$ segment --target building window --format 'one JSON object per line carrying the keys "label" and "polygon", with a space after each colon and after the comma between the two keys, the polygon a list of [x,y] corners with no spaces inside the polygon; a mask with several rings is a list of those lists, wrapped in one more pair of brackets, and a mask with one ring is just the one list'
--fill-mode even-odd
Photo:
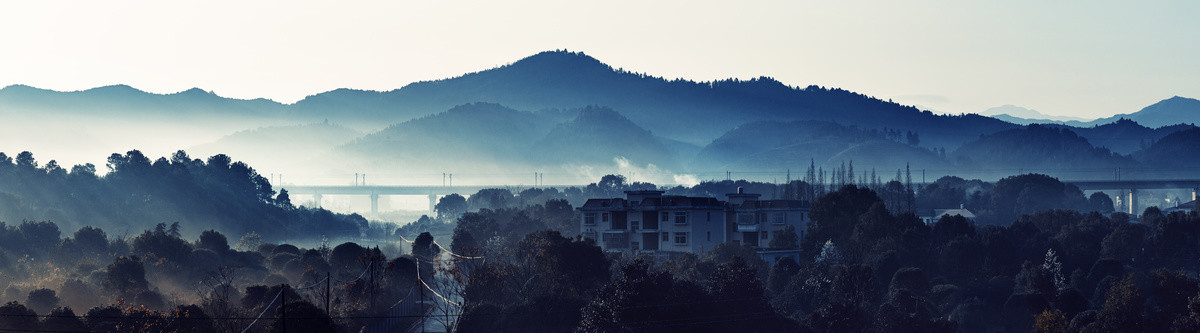
{"label": "building window", "polygon": [[770,219],[773,224],[785,224],[786,222],[786,213],[782,212],[775,212],[771,213]]}
{"label": "building window", "polygon": [[766,222],[766,214],[764,213],[760,213],[758,214],[757,215],[759,224],[762,224]]}
{"label": "building window", "polygon": [[631,230],[637,231],[636,230],[640,229],[640,222],[638,221],[632,221],[631,224]]}
{"label": "building window", "polygon": [[585,213],[584,216],[584,225],[595,225],[596,223],[596,213]]}
{"label": "building window", "polygon": [[665,242],[669,241],[669,233],[667,232],[662,232],[661,235],[661,241]]}
{"label": "building window", "polygon": [[670,217],[670,213],[665,211],[662,211],[660,215],[660,221],[664,222],[664,223],[669,221]]}
{"label": "building window", "polygon": [[640,250],[640,243],[638,242],[631,242],[631,250],[636,252]]}
{"label": "building window", "polygon": [[588,239],[596,240],[597,238],[597,232],[591,229],[589,229],[583,233],[583,238]]}
{"label": "building window", "polygon": [[687,224],[687,212],[683,211],[678,211],[674,213],[674,223],[677,224]]}
{"label": "building window", "polygon": [[706,220],[707,222],[711,222],[711,212],[706,212]]}
{"label": "building window", "polygon": [[675,232],[674,235],[674,244],[677,245],[686,245],[688,241],[688,232]]}
{"label": "building window", "polygon": [[608,213],[602,213],[601,216],[601,221],[604,222],[609,222],[610,220],[610,214]]}
{"label": "building window", "polygon": [[764,240],[769,238],[769,231],[764,231],[762,232],[761,233],[761,239],[765,239]]}

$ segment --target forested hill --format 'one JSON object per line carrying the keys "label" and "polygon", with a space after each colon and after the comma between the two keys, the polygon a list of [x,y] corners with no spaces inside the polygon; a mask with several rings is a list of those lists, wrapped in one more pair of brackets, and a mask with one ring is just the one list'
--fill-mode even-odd
{"label": "forested hill", "polygon": [[1160,168],[1182,168],[1187,172],[1196,172],[1200,165],[1200,128],[1193,127],[1191,129],[1175,132],[1162,138],[1143,150],[1136,152],[1133,156],[1143,161],[1147,164]]}
{"label": "forested hill", "polygon": [[255,232],[269,240],[290,239],[314,239],[325,235],[331,237],[351,235],[357,236],[368,223],[361,216],[333,214],[325,210],[294,207],[285,196],[277,197],[269,182],[248,165],[233,161],[227,155],[214,155],[206,160],[194,159],[181,151],[170,157],[153,160],[135,150],[124,154],[112,154],[108,159],[109,173],[99,176],[94,165],[78,165],[67,169],[51,160],[40,165],[31,152],[22,152],[13,157],[0,152],[0,221],[16,223],[23,220],[56,222],[64,230],[72,230],[85,226],[99,227],[120,234],[140,231],[159,223],[179,222],[186,228],[214,229],[233,235]]}
{"label": "forested hill", "polygon": [[937,146],[957,146],[963,139],[1014,127],[1009,123],[977,115],[943,116],[844,90],[811,86],[804,88],[791,87],[768,77],[745,80],[734,79],[711,82],[666,79],[616,69],[582,53],[551,51],[537,54],[505,66],[448,79],[414,83],[397,90],[382,92],[374,92],[344,89],[318,94],[297,102],[292,108],[297,114],[316,119],[326,117],[341,123],[354,124],[359,121],[380,122],[398,122],[448,109],[456,105],[474,102],[493,102],[517,109],[532,110],[600,105],[619,110],[635,123],[662,136],[703,144],[740,124],[761,120],[823,120],[864,127],[890,127],[918,131],[927,142]]}
{"label": "forested hill", "polygon": [[[1008,169],[1041,172],[1067,177],[1092,176],[1108,176],[1112,174],[1112,170],[1118,167],[1134,167],[1140,165],[1130,157],[1115,154],[1105,148],[1095,147],[1086,139],[1069,130],[1038,125],[1030,125],[1024,128],[1004,131],[984,136],[957,149],[950,155],[962,168],[980,170]],[[1086,174],[1081,172],[1096,172],[1097,174]]]}
{"label": "forested hill", "polygon": [[917,134],[893,129],[868,130],[822,121],[768,122],[763,121],[741,125],[718,138],[698,153],[691,167],[698,170],[718,169],[716,170],[766,168],[789,169],[814,163],[818,166],[831,167],[847,162],[856,163],[863,170],[874,168],[885,172],[909,165],[916,168],[946,169],[948,164],[941,149],[934,151],[918,147],[923,137]]}
{"label": "forested hill", "polygon": [[1067,129],[1085,138],[1095,146],[1104,147],[1121,154],[1128,154],[1146,147],[1169,134],[1196,127],[1192,125],[1179,124],[1154,128],[1145,126],[1135,121],[1127,119],[1119,119],[1110,123],[1089,127],[1074,127],[1065,125],[1049,124],[1041,125],[1048,127]]}
{"label": "forested hill", "polygon": [[472,103],[456,106],[447,111],[394,125],[340,146],[327,161],[361,161],[372,167],[401,168],[410,172],[433,172],[450,168],[473,171],[522,169],[534,166],[559,167],[575,169],[582,165],[610,165],[619,157],[637,165],[651,164],[662,167],[676,167],[675,162],[686,148],[655,136],[649,131],[638,126],[613,109],[593,106],[559,111],[524,112],[493,103]]}

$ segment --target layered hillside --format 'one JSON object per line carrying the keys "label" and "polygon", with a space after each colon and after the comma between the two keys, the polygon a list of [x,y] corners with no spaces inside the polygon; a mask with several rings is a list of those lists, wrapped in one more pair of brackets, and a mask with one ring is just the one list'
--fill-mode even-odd
{"label": "layered hillside", "polygon": [[790,169],[799,170],[815,163],[820,166],[832,167],[851,160],[861,170],[872,168],[883,170],[902,168],[908,163],[916,167],[945,168],[947,163],[933,151],[892,140],[898,135],[890,135],[885,131],[860,129],[830,122],[814,121],[797,121],[793,122],[758,122],[742,125],[720,137],[700,151],[692,165],[693,170],[777,170]]}
{"label": "layered hillside", "polygon": [[1079,176],[1098,176],[1111,177],[1116,167],[1135,167],[1140,165],[1131,158],[1114,153],[1107,149],[1093,146],[1087,139],[1070,130],[1039,125],[1030,125],[1023,128],[1005,131],[983,136],[976,140],[963,145],[951,154],[959,168],[1010,174],[1014,171],[1023,172],[1037,172],[1066,177]]}
{"label": "layered hillside", "polygon": [[602,105],[618,110],[639,126],[654,129],[657,135],[698,144],[706,143],[740,124],[756,121],[824,120],[863,127],[892,127],[921,132],[929,146],[957,146],[964,138],[1015,127],[1007,122],[977,115],[943,116],[844,90],[811,86],[804,88],[791,87],[767,77],[745,80],[728,80],[709,82],[664,79],[616,69],[582,53],[554,51],[540,53],[505,66],[448,79],[414,83],[397,90],[382,92],[374,92],[343,89],[311,96],[294,104],[293,109],[298,115],[314,119],[327,118],[341,122],[399,122],[415,117],[436,113],[456,105],[475,102],[492,102],[523,110],[538,110],[546,108],[572,108],[587,105]]}
{"label": "layered hillside", "polygon": [[1166,136],[1155,142],[1147,148],[1132,154],[1135,158],[1146,164],[1147,168],[1159,169],[1176,168],[1194,175],[1200,168],[1200,128],[1192,128],[1187,130],[1179,131]]}
{"label": "layered hillside", "polygon": [[638,126],[611,108],[587,107],[579,111],[577,117],[554,127],[546,136],[536,142],[531,148],[533,160],[553,165],[564,164],[577,164],[582,165],[611,163],[617,158],[623,158],[638,164],[653,164],[657,166],[671,168],[678,167],[676,156],[680,152],[674,151],[661,139],[655,136],[649,131]]}

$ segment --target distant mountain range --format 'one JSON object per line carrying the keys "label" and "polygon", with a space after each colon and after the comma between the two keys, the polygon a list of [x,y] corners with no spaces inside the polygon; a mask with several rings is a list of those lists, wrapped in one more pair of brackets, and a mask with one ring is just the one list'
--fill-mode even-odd
{"label": "distant mountain range", "polygon": [[702,145],[740,124],[758,121],[824,120],[867,128],[884,127],[904,128],[922,132],[929,146],[958,146],[964,138],[1011,128],[1011,124],[978,115],[945,116],[843,90],[811,86],[803,88],[790,87],[768,77],[745,80],[734,79],[710,82],[672,81],[616,69],[582,53],[555,51],[539,53],[505,66],[444,80],[414,83],[397,90],[382,92],[337,90],[308,97],[294,104],[296,115],[312,119],[327,118],[353,125],[357,122],[396,122],[441,111],[457,105],[475,102],[492,102],[518,109],[576,108],[588,105],[602,105],[618,110],[632,121],[660,136]]}
{"label": "distant mountain range", "polygon": [[1119,114],[1109,117],[1091,120],[1083,118],[1045,115],[1034,110],[1008,105],[989,109],[982,114],[1011,123],[1024,125],[1033,124],[1059,124],[1077,127],[1090,127],[1110,124],[1124,119],[1134,121],[1144,126],[1155,128],[1184,124],[1194,124],[1200,121],[1200,100],[1176,96],[1158,102],[1133,113],[1125,114]]}
{"label": "distant mountain range", "polygon": [[981,114],[1011,123],[1023,125],[1049,123],[1086,122],[1090,119],[1075,117],[1046,115],[1034,110],[1012,105],[1002,105],[1004,106],[990,108]]}
{"label": "distant mountain range", "polygon": [[73,115],[121,117],[146,117],[161,118],[176,117],[191,118],[205,116],[233,116],[267,118],[276,118],[287,115],[287,105],[263,98],[248,100],[227,98],[196,88],[170,94],[155,94],[139,90],[126,85],[113,85],[78,91],[63,92],[36,88],[23,85],[13,85],[0,89],[0,110],[15,111],[23,110]]}
{"label": "distant mountain range", "polygon": [[124,86],[106,87],[77,92],[56,92],[15,85],[0,91],[0,108],[38,109],[93,114],[165,117],[190,113],[283,118],[294,121],[317,122],[325,120],[362,129],[377,130],[383,126],[437,113],[459,105],[477,102],[491,102],[522,110],[566,109],[597,105],[619,110],[633,122],[661,136],[702,146],[737,125],[757,121],[824,120],[866,128],[893,127],[921,132],[926,145],[954,147],[962,143],[962,139],[1014,127],[1008,123],[977,115],[945,116],[843,90],[811,86],[803,88],[790,87],[768,77],[745,80],[734,79],[708,82],[663,79],[616,69],[582,53],[552,51],[537,54],[505,66],[448,79],[414,83],[399,89],[386,92],[340,89],[310,96],[292,105],[284,105],[266,100],[241,100],[222,98],[197,89],[167,95],[149,94]]}
{"label": "distant mountain range", "polygon": [[1119,114],[1111,117],[1098,119],[1085,124],[1093,126],[1110,123],[1122,119],[1132,120],[1142,125],[1155,128],[1180,124],[1193,124],[1200,123],[1200,100],[1176,96],[1153,104],[1131,114]]}
{"label": "distant mountain range", "polygon": [[[467,170],[479,173],[550,168],[584,170],[622,160],[640,166],[684,171],[805,169],[810,163],[830,167],[853,160],[860,169],[877,168],[881,171],[905,167],[949,171],[968,169],[1020,168],[1045,169],[1129,167],[1160,162],[1174,153],[1189,152],[1188,144],[1200,140],[1186,134],[1200,115],[1200,101],[1175,96],[1135,112],[1097,120],[1049,116],[1034,110],[1008,105],[987,110],[992,117],[970,114],[959,116],[942,115],[840,89],[814,86],[793,88],[768,77],[701,82],[665,79],[616,69],[582,53],[555,51],[539,53],[508,65],[443,80],[417,82],[389,92],[340,89],[313,95],[290,105],[263,99],[228,99],[196,88],[174,94],[152,94],[122,85],[71,92],[59,92],[18,85],[0,89],[0,114],[10,121],[5,128],[28,129],[0,138],[12,142],[31,135],[64,136],[83,127],[89,136],[61,144],[66,149],[80,149],[79,141],[117,140],[107,146],[136,148],[152,143],[165,152],[170,147],[188,148],[202,155],[223,152],[272,169],[305,168],[314,174],[329,169],[363,169],[420,172]],[[137,127],[152,122],[152,132]],[[141,132],[185,135],[146,135]],[[1022,126],[1045,121],[1054,124]]]}

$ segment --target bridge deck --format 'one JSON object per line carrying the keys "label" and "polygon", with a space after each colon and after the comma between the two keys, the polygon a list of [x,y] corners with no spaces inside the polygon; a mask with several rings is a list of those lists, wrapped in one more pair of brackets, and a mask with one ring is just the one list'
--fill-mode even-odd
{"label": "bridge deck", "polygon": [[336,185],[322,186],[300,185],[286,185],[280,187],[292,194],[352,195],[446,195],[454,193],[463,194],[472,194],[482,189],[495,188],[505,188],[509,189],[518,188],[557,188],[562,189],[573,186],[582,187],[587,185],[560,185],[522,186],[480,185],[458,186],[436,186],[423,185],[405,186],[401,185],[393,186],[364,186]]}

